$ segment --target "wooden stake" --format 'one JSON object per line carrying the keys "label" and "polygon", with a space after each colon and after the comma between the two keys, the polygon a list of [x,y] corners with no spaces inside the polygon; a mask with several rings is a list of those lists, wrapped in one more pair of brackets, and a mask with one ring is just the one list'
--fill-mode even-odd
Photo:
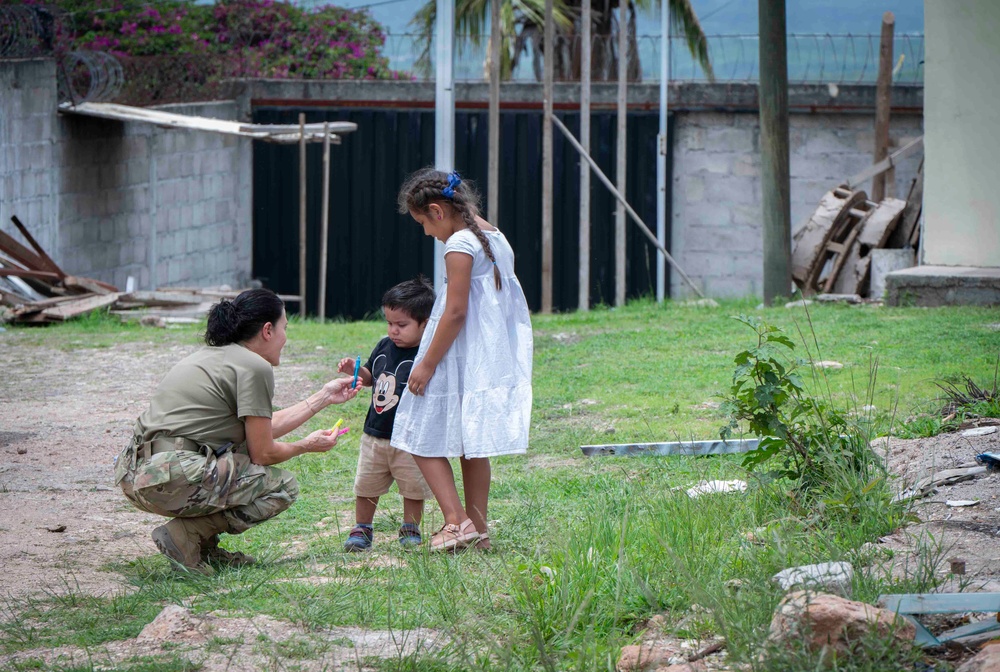
{"label": "wooden stake", "polygon": [[322,198],[320,268],[319,283],[318,316],[321,321],[325,321],[326,292],[327,282],[328,241],[329,221],[330,161],[330,136],[328,124],[324,124],[323,161],[323,175]]}
{"label": "wooden stake", "polygon": [[542,222],[541,313],[548,313],[552,312],[552,297],[553,283],[552,266],[553,228],[552,215],[553,193],[553,147],[552,126],[554,62],[556,51],[554,40],[553,0],[546,0],[545,7],[544,43],[545,47],[544,62],[544,94],[542,165]]}
{"label": "wooden stake", "polygon": [[[590,269],[590,169],[586,162],[581,160],[580,165],[579,267],[579,276],[578,310],[589,311]],[[590,120],[592,62],[592,49],[591,0],[583,0],[581,19],[582,34],[581,55],[581,64],[580,141],[585,153],[590,154],[591,118]]]}
{"label": "wooden stake", "polygon": [[299,313],[304,318],[306,314],[306,249],[307,212],[306,193],[307,195],[305,113],[299,113],[300,137],[299,145],[300,155],[300,162],[299,166],[300,174],[299,213]]}
{"label": "wooden stake", "polygon": [[[876,88],[876,101],[874,163],[876,164],[886,158],[888,150],[893,50],[894,14],[888,11],[883,14],[881,28],[878,74]],[[871,200],[878,203],[886,196],[886,183],[891,175],[887,173],[875,176],[872,181]],[[891,177],[894,184],[895,176],[893,169]]]}
{"label": "wooden stake", "polygon": [[497,225],[498,219],[499,185],[500,119],[499,107],[501,68],[501,0],[490,0],[491,14],[489,104],[488,168],[487,203],[487,217],[490,224]]}
{"label": "wooden stake", "polygon": [[[617,191],[625,197],[626,193],[627,87],[628,57],[628,0],[619,0],[618,82],[617,93],[617,153],[616,176]],[[626,287],[626,229],[625,208],[619,201],[616,205],[615,230],[615,306],[625,305]]]}
{"label": "wooden stake", "polygon": [[789,296],[792,290],[791,266],[789,150],[786,25],[785,0],[759,0],[760,66],[759,98],[760,102],[763,251],[764,301],[769,305],[777,298]]}

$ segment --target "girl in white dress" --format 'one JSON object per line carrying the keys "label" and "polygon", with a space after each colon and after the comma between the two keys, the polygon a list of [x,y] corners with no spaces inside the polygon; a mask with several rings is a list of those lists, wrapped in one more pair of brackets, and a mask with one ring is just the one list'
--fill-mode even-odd
{"label": "girl in white dress", "polygon": [[[456,172],[448,174],[428,168],[411,175],[401,187],[398,202],[401,213],[409,213],[429,235],[445,243],[446,291],[438,295],[396,415],[391,444],[412,454],[444,514],[445,524],[431,539],[432,550],[451,550],[472,545],[488,550],[487,506],[491,477],[490,456],[524,453],[527,449],[532,396],[531,378],[533,342],[529,311],[521,286],[514,274],[514,254],[503,233],[479,216],[478,195]],[[465,505],[460,502],[449,458],[460,457]]]}

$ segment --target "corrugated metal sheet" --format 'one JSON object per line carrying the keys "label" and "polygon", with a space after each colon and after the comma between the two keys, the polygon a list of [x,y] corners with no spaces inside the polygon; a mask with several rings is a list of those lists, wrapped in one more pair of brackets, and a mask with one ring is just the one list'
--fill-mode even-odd
{"label": "corrugated metal sheet", "polygon": [[[330,220],[326,315],[357,319],[378,311],[382,294],[389,286],[420,273],[433,277],[433,243],[409,217],[396,214],[396,191],[407,174],[434,161],[434,113],[428,109],[335,109],[262,107],[254,109],[253,120],[259,124],[297,123],[299,111],[306,112],[307,122],[351,121],[359,127],[331,152]],[[502,114],[499,222],[493,222],[504,231],[515,251],[517,273],[533,311],[541,305],[541,113],[537,110],[503,110]],[[298,148],[254,143],[254,275],[278,293],[298,293]],[[579,159],[571,145],[555,132],[553,304],[557,310],[571,310],[577,307],[578,259]],[[651,228],[655,228],[657,112],[630,112],[628,123],[628,200]],[[591,294],[594,304],[614,300],[614,198],[592,177]],[[459,110],[456,114],[456,167],[479,186],[485,208],[488,143],[487,110]],[[322,188],[322,147],[307,148],[308,200],[307,309],[311,315],[316,313]],[[630,298],[654,293],[656,252],[631,221],[627,224],[627,294]],[[614,181],[616,114],[604,110],[593,113],[591,148],[596,161]],[[579,131],[579,114],[557,111],[558,116],[575,134]],[[670,186],[668,179],[668,250]]]}

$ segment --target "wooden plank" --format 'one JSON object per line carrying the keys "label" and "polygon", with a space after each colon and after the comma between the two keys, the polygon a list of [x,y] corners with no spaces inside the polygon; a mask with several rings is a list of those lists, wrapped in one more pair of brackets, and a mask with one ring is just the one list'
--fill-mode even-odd
{"label": "wooden plank", "polygon": [[200,303],[202,299],[196,295],[184,293],[173,293],[169,291],[137,291],[129,293],[120,293],[121,302],[132,302],[146,306],[169,306],[188,305]]}
{"label": "wooden plank", "polygon": [[118,293],[102,295],[88,295],[73,301],[66,302],[59,305],[44,309],[41,313],[45,318],[56,320],[65,320],[103,308],[114,304],[120,298]]}
{"label": "wooden plank", "polygon": [[540,313],[547,314],[552,312],[553,298],[553,138],[552,130],[554,62],[558,51],[555,45],[554,10],[553,0],[545,0],[544,13],[543,108],[542,149],[541,244],[541,300]]}
{"label": "wooden plank", "polygon": [[717,440],[706,440],[651,443],[615,444],[581,445],[581,451],[587,456],[640,456],[644,455],[661,456],[686,455],[709,455],[742,453],[756,449],[759,443],[759,439],[734,439],[729,441]]}
{"label": "wooden plank", "polygon": [[866,180],[883,173],[893,167],[903,158],[914,152],[922,147],[923,137],[921,136],[908,143],[898,150],[891,154],[883,160],[876,163],[845,181],[845,185],[853,188]]}
{"label": "wooden plank", "polygon": [[917,223],[922,207],[923,177],[923,159],[921,159],[916,175],[912,181],[900,222],[887,242],[886,247],[893,248],[904,248],[910,246],[910,241]]}
{"label": "wooden plank", "polygon": [[62,281],[63,286],[69,289],[80,289],[90,293],[101,294],[107,294],[119,291],[115,287],[99,281],[89,278],[74,276],[65,276]]}
{"label": "wooden plank", "polygon": [[4,231],[0,230],[0,251],[11,257],[15,261],[29,270],[43,271],[48,270],[43,260],[31,250],[26,247]]}
{"label": "wooden plank", "polygon": [[[809,279],[814,273],[814,266],[823,255],[835,230],[839,228],[838,224],[846,218],[850,209],[867,198],[865,192],[840,189],[835,189],[828,192],[821,198],[817,208],[806,223],[798,229],[793,237],[794,245],[792,253],[792,278],[804,292]],[[814,291],[813,287],[807,291]]]}
{"label": "wooden plank", "polygon": [[[882,16],[878,72],[876,84],[875,134],[874,163],[878,163],[888,155],[891,87],[892,81],[894,17],[893,12],[887,11]],[[873,178],[871,193],[873,201],[880,202],[886,195],[885,174],[881,173]]]}
{"label": "wooden plank", "polygon": [[13,277],[31,278],[58,281],[60,277],[56,273],[49,271],[26,270],[17,268],[0,268],[0,277],[15,276]]}
{"label": "wooden plank", "polygon": [[888,240],[900,219],[906,205],[905,201],[894,198],[885,198],[878,205],[865,219],[863,227],[858,237],[858,242],[862,249],[862,254],[867,254],[867,250],[871,248],[884,248]]}
{"label": "wooden plank", "polygon": [[31,246],[46,265],[45,269],[56,273],[62,277],[66,276],[62,270],[49,256],[33,237],[17,216],[12,216],[11,220],[25,239]]}

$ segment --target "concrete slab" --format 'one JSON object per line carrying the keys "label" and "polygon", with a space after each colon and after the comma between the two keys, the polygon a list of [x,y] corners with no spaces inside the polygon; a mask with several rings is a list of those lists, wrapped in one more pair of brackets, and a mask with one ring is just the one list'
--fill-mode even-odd
{"label": "concrete slab", "polygon": [[885,275],[886,289],[886,304],[890,306],[929,306],[974,305],[987,306],[1000,305],[1000,267],[931,266],[927,265],[890,272]]}

